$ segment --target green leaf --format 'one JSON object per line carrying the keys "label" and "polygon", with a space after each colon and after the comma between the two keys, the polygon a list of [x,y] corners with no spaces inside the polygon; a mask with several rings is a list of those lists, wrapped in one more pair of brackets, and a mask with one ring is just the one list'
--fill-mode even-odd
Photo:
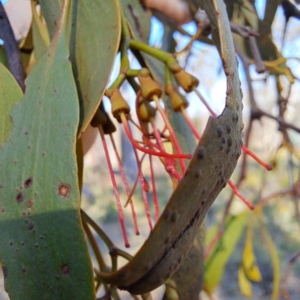
{"label": "green leaf", "polygon": [[245,274],[249,280],[256,282],[260,282],[261,280],[261,274],[256,262],[256,259],[255,254],[253,250],[253,223],[249,223],[251,224],[248,226],[245,244],[243,254],[242,265],[244,269]]}
{"label": "green leaf", "polygon": [[13,107],[17,102],[21,100],[23,94],[20,87],[13,76],[7,68],[0,62],[0,105],[1,109],[0,118],[0,146],[5,143],[8,137],[12,127],[12,123],[10,118],[10,114]]}
{"label": "green leaf", "polygon": [[13,127],[9,140],[0,150],[0,163],[1,167],[0,180],[0,263],[5,271],[5,288],[12,300],[51,300],[56,299],[95,300],[92,269],[84,236],[79,212],[80,198],[78,185],[76,155],[75,151],[77,127],[79,120],[79,109],[77,93],[70,62],[66,32],[67,10],[64,10],[61,21],[58,25],[58,30],[48,50],[35,65],[26,82],[27,89],[23,99],[12,111]]}
{"label": "green leaf", "polygon": [[250,212],[246,212],[236,216],[232,216],[227,220],[226,224],[225,231],[222,237],[216,245],[207,260],[205,264],[204,289],[210,293],[217,287],[222,277],[225,267],[235,248],[236,244],[240,238],[245,226]]}
{"label": "green leaf", "polygon": [[120,0],[120,3],[125,17],[129,24],[131,28],[131,32],[133,35],[135,39],[146,42],[147,43],[149,39],[151,26],[151,14],[146,10],[142,7],[141,2],[140,0]]}
{"label": "green leaf", "polygon": [[238,271],[238,281],[240,290],[243,295],[250,298],[253,294],[252,293],[252,284],[250,280],[247,277],[245,273],[244,269],[242,265],[240,265]]}
{"label": "green leaf", "polygon": [[19,46],[20,50],[23,67],[27,74],[28,74],[36,62],[35,56],[34,54],[33,35],[32,30],[33,32],[32,26],[32,24],[27,34],[26,38],[21,42]]}
{"label": "green leaf", "polygon": [[245,19],[255,31],[258,31],[258,27],[259,27],[258,23],[259,21],[258,16],[254,7],[248,0],[243,0],[240,7],[241,11],[245,18]]}
{"label": "green leaf", "polygon": [[[80,101],[80,112],[79,135],[85,130],[100,103],[111,72],[115,57],[118,49],[121,29],[120,24],[120,12],[118,0],[102,1],[84,1],[74,0],[72,3],[71,38],[70,43],[72,65]],[[59,17],[62,0],[40,0],[40,4],[49,29],[50,37],[53,37]]]}
{"label": "green leaf", "polygon": [[50,39],[48,31],[41,18],[38,14],[36,10],[37,1],[36,0],[32,0],[31,3],[32,17],[33,15],[32,22],[32,30],[34,46],[34,53],[35,57],[37,60],[46,52],[48,47],[50,43]]}

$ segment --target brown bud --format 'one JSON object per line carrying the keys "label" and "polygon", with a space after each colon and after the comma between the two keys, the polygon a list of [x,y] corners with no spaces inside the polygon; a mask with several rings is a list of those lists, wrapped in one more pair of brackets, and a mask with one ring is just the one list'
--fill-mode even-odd
{"label": "brown bud", "polygon": [[178,72],[174,73],[174,76],[179,85],[184,89],[184,91],[188,93],[198,86],[199,82],[199,80],[195,77],[188,73],[183,69],[182,69]]}

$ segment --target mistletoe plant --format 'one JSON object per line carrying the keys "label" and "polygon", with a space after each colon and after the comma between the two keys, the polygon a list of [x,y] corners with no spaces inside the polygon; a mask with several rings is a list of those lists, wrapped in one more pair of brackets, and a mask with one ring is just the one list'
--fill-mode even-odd
{"label": "mistletoe plant", "polygon": [[[1,18],[1,37],[4,42],[0,66],[0,101],[1,105],[0,124],[0,262],[4,279],[3,297],[13,300],[36,299],[96,299],[96,291],[103,286],[105,291],[104,299],[119,299],[118,289],[126,290],[133,295],[142,295],[142,299],[151,299],[150,291],[162,285],[166,286],[164,299],[197,299],[202,288],[204,253],[204,226],[200,229],[208,210],[218,195],[228,183],[232,190],[251,210],[255,207],[245,199],[230,178],[242,150],[269,171],[270,166],[259,159],[242,143],[242,98],[235,51],[231,28],[250,41],[252,54],[259,71],[265,71],[256,43],[257,32],[243,24],[233,26],[229,21],[225,5],[222,0],[188,1],[191,10],[204,9],[212,37],[211,41],[201,24],[193,40],[200,37],[217,46],[227,81],[224,110],[217,116],[197,88],[199,81],[181,67],[172,53],[149,46],[150,14],[138,0],[83,1],[60,0],[50,1],[31,1],[33,14],[32,25],[27,37],[18,47],[12,37],[9,24],[5,16]],[[123,211],[130,209],[136,234],[140,234],[133,197],[136,185],[140,183],[146,216],[151,234],[140,249],[133,257],[113,244],[108,235],[80,206],[83,162],[81,136],[90,124],[98,129],[103,145],[114,191],[125,246],[130,247]],[[114,133],[121,126],[132,145],[138,168],[137,180],[132,188],[128,183],[114,139]],[[187,102],[182,92],[196,93],[211,115],[201,136],[186,112]],[[156,190],[155,171],[152,163],[153,157],[158,157],[170,178],[174,190],[166,206],[161,211]],[[217,232],[207,247],[204,289],[211,294],[219,279],[210,278],[221,237],[226,244],[225,234]],[[236,228],[231,252],[249,217],[250,209],[234,220],[227,218],[223,230],[229,234]],[[252,248],[252,228],[248,232],[244,268],[255,280],[259,277]],[[112,166],[107,144],[108,138],[112,144],[127,195],[127,199],[121,199]],[[135,105],[136,123],[127,101],[119,89],[127,81],[136,93]],[[114,62],[119,52],[121,61],[119,73],[113,83],[107,86]],[[91,229],[104,241],[111,257],[111,264],[107,263]],[[90,244],[98,264],[93,269],[86,244],[85,236]],[[143,162],[149,158],[151,182],[147,181],[142,169]],[[155,211],[153,219],[149,208],[148,193],[150,189],[153,193]],[[140,69],[131,68],[129,52],[140,62]],[[111,114],[104,109],[103,96],[111,101]],[[124,257],[129,262],[119,269],[117,257]],[[157,125],[155,116],[159,114],[164,126]],[[131,126],[137,127],[135,133],[131,130]],[[35,8],[40,6],[40,14]],[[111,115],[117,120],[112,122]]]}

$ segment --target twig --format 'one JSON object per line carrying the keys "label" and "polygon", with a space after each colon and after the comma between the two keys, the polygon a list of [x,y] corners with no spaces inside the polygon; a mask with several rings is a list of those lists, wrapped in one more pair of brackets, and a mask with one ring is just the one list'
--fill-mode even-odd
{"label": "twig", "polygon": [[293,266],[296,261],[300,256],[300,248],[299,250],[292,254],[288,259],[288,264],[284,274],[283,274],[281,286],[281,295],[285,296],[287,300],[288,298],[289,300],[289,295],[285,287],[287,283],[287,281],[289,277]]}

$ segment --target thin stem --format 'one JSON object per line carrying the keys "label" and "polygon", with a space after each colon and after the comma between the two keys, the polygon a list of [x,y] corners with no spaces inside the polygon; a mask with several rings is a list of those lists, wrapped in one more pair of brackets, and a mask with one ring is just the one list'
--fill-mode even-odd
{"label": "thin stem", "polygon": [[100,251],[96,241],[86,221],[84,220],[82,220],[82,224],[89,241],[96,257],[96,259],[98,263],[99,269],[102,271],[108,271],[108,267],[106,265],[103,257]]}
{"label": "thin stem", "polygon": [[136,40],[131,40],[129,46],[130,44],[130,49],[134,50],[138,50],[146,53],[165,63],[169,66],[174,65],[174,64],[178,65],[177,61],[176,60],[170,53],[160,50],[150,46],[149,45],[142,42],[140,42]]}
{"label": "thin stem", "polygon": [[94,220],[93,220],[81,209],[80,211],[82,219],[92,227],[101,238],[108,248],[110,252],[112,249],[116,249],[116,247],[114,244],[102,229],[98,226]]}

